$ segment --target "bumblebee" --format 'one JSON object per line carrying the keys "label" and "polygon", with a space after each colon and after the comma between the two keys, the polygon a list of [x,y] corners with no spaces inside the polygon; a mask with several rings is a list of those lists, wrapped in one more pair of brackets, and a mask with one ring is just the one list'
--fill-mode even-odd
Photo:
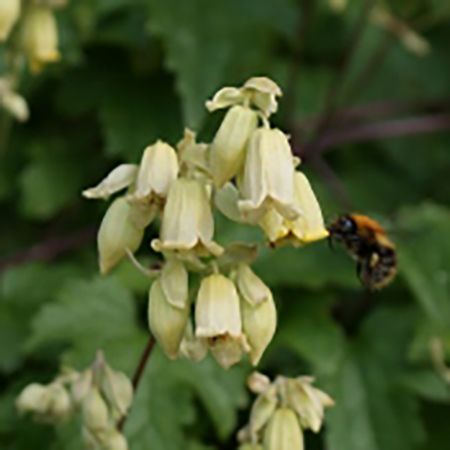
{"label": "bumblebee", "polygon": [[328,228],[330,243],[334,241],[342,243],[353,258],[357,263],[357,274],[362,284],[370,290],[378,290],[389,284],[395,277],[397,270],[397,259],[395,246],[387,236],[385,231],[379,223],[372,219],[364,215],[356,214],[349,214],[338,217]]}

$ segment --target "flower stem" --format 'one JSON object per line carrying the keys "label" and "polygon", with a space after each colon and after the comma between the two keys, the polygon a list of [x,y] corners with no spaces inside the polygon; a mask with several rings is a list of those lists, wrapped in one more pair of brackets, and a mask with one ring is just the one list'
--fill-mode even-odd
{"label": "flower stem", "polygon": [[[146,345],[142,353],[137,366],[133,375],[132,382],[133,390],[135,395],[146,366],[156,342],[154,338],[150,335]],[[119,431],[122,431],[129,414],[127,414],[120,418],[116,426]]]}

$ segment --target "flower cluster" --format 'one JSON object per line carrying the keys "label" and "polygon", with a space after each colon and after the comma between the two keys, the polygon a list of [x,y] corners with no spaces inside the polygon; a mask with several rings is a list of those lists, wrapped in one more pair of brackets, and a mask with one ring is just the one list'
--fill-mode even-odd
{"label": "flower cluster", "polygon": [[23,389],[16,401],[16,405],[20,413],[31,413],[37,421],[48,423],[57,423],[70,419],[77,411],[81,411],[82,425],[82,433],[85,448],[89,450],[127,450],[128,446],[125,438],[116,428],[117,421],[126,415],[131,404],[133,396],[133,391],[131,383],[124,373],[113,370],[105,361],[100,351],[93,365],[81,373],[71,369],[66,370],[49,384],[45,385],[33,383]]}
{"label": "flower cluster", "polygon": [[210,110],[228,108],[211,144],[197,143],[194,132],[187,130],[175,148],[160,140],[145,149],[139,164],[121,164],[96,186],[84,191],[84,197],[105,199],[126,188],[125,194],[116,198],[106,212],[98,233],[99,266],[102,273],[107,273],[125,257],[130,256],[138,249],[143,239],[145,228],[158,216],[161,221],[159,236],[151,242],[151,247],[165,258],[162,269],[150,288],[148,309],[150,329],[168,356],[173,359],[181,355],[196,360],[202,359],[209,350],[220,365],[227,368],[241,360],[242,355],[248,354],[251,363],[256,365],[273,337],[276,326],[276,308],[271,291],[249,266],[254,258],[252,246],[239,244],[223,247],[214,240],[214,205],[230,219],[261,227],[272,245],[290,244],[297,246],[327,237],[319,204],[305,175],[295,169],[300,162],[293,156],[287,136],[279,129],[271,128],[268,117],[277,110],[277,97],[282,94],[279,88],[271,79],[259,77],[248,80],[241,88],[222,88],[206,106]]}
{"label": "flower cluster", "polygon": [[312,386],[313,379],[309,377],[290,378],[278,376],[272,384],[267,377],[255,371],[249,378],[249,388],[258,395],[251,409],[249,423],[238,434],[238,438],[241,443],[240,450],[300,450],[304,449],[303,440],[303,431],[309,429],[316,433],[320,430],[324,416],[324,409],[333,405],[333,400],[324,392]]}
{"label": "flower cluster", "polygon": [[32,73],[39,73],[46,64],[58,61],[60,57],[58,46],[58,29],[54,9],[66,5],[66,0],[0,0],[0,44],[4,42],[11,45],[6,47],[5,73],[0,77],[0,106],[18,121],[27,121],[29,114],[28,107],[24,98],[16,92],[19,82],[23,62],[27,62]]}

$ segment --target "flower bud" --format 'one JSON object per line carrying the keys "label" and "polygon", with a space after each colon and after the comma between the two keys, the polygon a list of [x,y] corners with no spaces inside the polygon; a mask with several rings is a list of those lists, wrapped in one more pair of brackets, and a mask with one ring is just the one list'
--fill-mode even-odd
{"label": "flower bud", "polygon": [[237,270],[236,281],[238,289],[240,294],[249,304],[254,306],[262,303],[268,299],[271,295],[270,289],[265,284],[251,269],[247,264],[240,264]]}
{"label": "flower bud", "polygon": [[276,388],[277,387],[272,385],[263,394],[259,395],[253,404],[250,414],[250,431],[252,436],[256,436],[259,431],[266,425],[274,413],[276,409],[278,402]]}
{"label": "flower bud", "polygon": [[179,307],[182,305],[173,306],[170,304],[163,291],[160,280],[156,280],[152,284],[149,295],[148,317],[150,329],[153,334],[169,358],[173,359],[177,357],[182,339],[187,325],[190,309],[190,305],[187,297],[182,308]]}
{"label": "flower bud", "polygon": [[128,444],[123,434],[115,429],[111,429],[103,439],[102,438],[103,444],[103,450],[128,450]]}
{"label": "flower bud", "polygon": [[316,433],[320,430],[324,416],[324,409],[333,405],[334,401],[327,394],[311,385],[313,379],[306,377],[297,377],[299,378],[287,380],[286,385],[287,399],[290,405],[298,415],[301,426],[305,429],[310,429]]}
{"label": "flower bud", "polygon": [[21,0],[2,0],[0,3],[0,42],[5,41],[8,37],[11,31],[18,19],[20,15],[21,5]]}
{"label": "flower bud", "polygon": [[83,191],[83,196],[90,199],[106,199],[113,194],[131,185],[135,180],[138,170],[138,166],[134,164],[121,164],[115,168],[96,186]]}
{"label": "flower bud", "polygon": [[244,298],[241,302],[242,326],[250,348],[249,356],[252,364],[257,365],[261,358],[265,350],[271,341],[275,332],[277,323],[277,315],[274,301],[271,292],[267,288],[267,296],[264,301],[256,305],[249,302]]}
{"label": "flower bud", "polygon": [[121,197],[116,199],[109,207],[103,219],[98,232],[97,239],[100,270],[102,274],[106,274],[115,266],[119,263],[122,258],[126,256],[127,249],[132,252],[136,251],[140,245],[143,238],[144,231],[133,223],[132,216],[132,206],[127,202],[125,198]]}
{"label": "flower bud", "polygon": [[48,390],[46,386],[37,383],[33,383],[26,386],[22,391],[18,397],[16,401],[16,407],[20,413],[24,413],[31,412],[40,414],[45,412],[48,406],[49,400]]}
{"label": "flower bud", "polygon": [[223,250],[219,245],[212,240],[214,231],[214,223],[207,191],[205,185],[201,181],[183,178],[179,178],[171,185],[164,209],[160,235],[160,239],[152,240],[152,248],[157,251],[182,251],[195,250],[202,254],[212,254],[217,256],[221,254]]}
{"label": "flower bud", "polygon": [[169,304],[174,307],[182,309],[185,308],[188,298],[188,273],[183,263],[177,259],[174,258],[167,261],[162,269],[160,281],[163,292]]}
{"label": "flower bud", "polygon": [[216,190],[214,198],[214,202],[217,209],[229,219],[236,222],[243,222],[243,217],[242,219],[241,213],[238,207],[239,196],[239,192],[235,186],[235,185],[228,181],[221,189]]}
{"label": "flower bud", "polygon": [[75,403],[79,405],[81,404],[89,392],[92,385],[93,379],[93,374],[91,368],[81,373],[78,378],[72,385],[71,393]]}
{"label": "flower bud", "polygon": [[44,6],[30,5],[23,20],[22,29],[22,43],[32,71],[37,72],[42,69],[43,65],[59,60],[60,56],[58,49],[58,37],[57,24],[53,13],[50,8]]}
{"label": "flower bud", "polygon": [[46,413],[50,421],[60,421],[67,419],[71,414],[73,410],[72,405],[71,399],[68,392],[63,386],[58,383],[54,383],[48,386],[50,402],[49,401],[48,409]]}
{"label": "flower bud", "polygon": [[271,383],[269,377],[259,372],[255,371],[248,376],[247,383],[248,387],[253,393],[260,394],[267,390]]}
{"label": "flower bud", "polygon": [[216,186],[220,187],[226,182],[233,178],[241,169],[245,156],[245,147],[250,136],[257,126],[257,113],[249,108],[238,105],[231,108],[226,114],[218,130],[210,147],[210,162],[211,172]]}
{"label": "flower bud", "polygon": [[272,206],[284,217],[290,220],[296,219],[300,213],[299,209],[294,205],[294,161],[286,135],[277,129],[258,128],[252,135],[249,142],[243,177],[240,189],[242,199],[238,204],[240,211],[247,220],[252,223],[257,223]]}
{"label": "flower bud", "polygon": [[25,122],[29,117],[29,110],[28,105],[25,99],[20,95],[16,92],[12,90],[12,86],[8,81],[0,80],[0,105],[13,117],[17,120],[21,122]]}
{"label": "flower bud", "polygon": [[122,372],[112,370],[107,364],[104,369],[104,373],[100,385],[101,391],[108,403],[112,408],[112,412],[117,420],[126,414],[131,405],[133,396],[133,387],[128,377]]}
{"label": "flower bud", "polygon": [[85,399],[82,406],[83,422],[86,427],[95,432],[107,429],[111,424],[109,418],[109,414],[107,406],[98,389],[94,387],[92,387]]}
{"label": "flower bud", "polygon": [[291,409],[285,408],[280,408],[273,415],[264,433],[264,450],[303,450],[304,446],[303,439],[303,434],[295,414]]}
{"label": "flower bud", "polygon": [[156,195],[160,197],[166,197],[171,185],[177,178],[179,169],[177,156],[175,150],[165,142],[159,140],[153,145],[149,146],[145,149],[139,166],[139,170],[137,176],[135,192],[130,197],[137,201],[150,201],[151,195]]}

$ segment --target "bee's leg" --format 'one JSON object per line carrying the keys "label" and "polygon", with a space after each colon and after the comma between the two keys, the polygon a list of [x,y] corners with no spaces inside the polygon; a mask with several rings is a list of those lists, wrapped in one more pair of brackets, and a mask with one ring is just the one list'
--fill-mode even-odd
{"label": "bee's leg", "polygon": [[373,268],[370,263],[370,260],[366,259],[363,260],[358,262],[357,267],[358,278],[364,287],[371,291],[373,290]]}

